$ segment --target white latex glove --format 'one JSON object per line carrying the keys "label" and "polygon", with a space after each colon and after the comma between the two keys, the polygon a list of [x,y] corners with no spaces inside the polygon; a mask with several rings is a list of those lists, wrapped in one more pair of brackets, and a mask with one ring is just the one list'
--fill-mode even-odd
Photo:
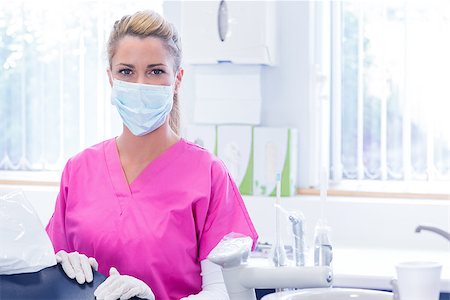
{"label": "white latex glove", "polygon": [[98,264],[95,258],[89,257],[89,259],[86,255],[75,252],[68,253],[64,250],[60,250],[60,251],[56,253],[56,261],[61,264],[64,271],[68,277],[72,279],[76,278],[76,281],[80,284],[89,283],[93,281],[93,275],[92,268],[94,268],[97,272],[98,268]]}
{"label": "white latex glove", "polygon": [[121,299],[119,300],[129,299],[135,296],[143,299],[147,299],[154,300],[155,296],[149,286],[142,281],[134,277],[126,275],[120,275],[116,268],[112,267],[109,272],[110,276],[101,284],[98,287],[94,292],[96,299],[101,300],[112,300]]}

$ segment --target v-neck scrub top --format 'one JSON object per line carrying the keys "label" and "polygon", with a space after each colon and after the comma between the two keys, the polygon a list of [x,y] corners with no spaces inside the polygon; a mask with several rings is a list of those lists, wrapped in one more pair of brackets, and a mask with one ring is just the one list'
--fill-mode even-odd
{"label": "v-neck scrub top", "polygon": [[64,169],[62,176],[54,213],[46,229],[56,252],[62,249],[68,252],[77,251],[97,259],[100,273],[107,275],[111,266],[116,267],[121,274],[130,275],[142,280],[150,286],[157,299],[178,299],[201,291],[200,263],[226,234],[234,232],[250,236],[256,244],[257,235],[237,188],[222,162],[204,149],[183,139],[182,138],[150,163],[132,183],[128,184],[121,165],[115,139],[111,139],[89,148],[69,160]]}

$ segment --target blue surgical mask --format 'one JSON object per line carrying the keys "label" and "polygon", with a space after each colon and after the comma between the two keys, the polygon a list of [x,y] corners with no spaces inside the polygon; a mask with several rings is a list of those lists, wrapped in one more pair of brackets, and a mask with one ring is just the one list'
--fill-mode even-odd
{"label": "blue surgical mask", "polygon": [[111,103],[116,106],[121,117],[124,123],[131,132],[137,136],[141,136],[151,132],[162,126],[170,112],[173,104],[173,86],[143,84],[126,82],[114,79],[111,95]]}

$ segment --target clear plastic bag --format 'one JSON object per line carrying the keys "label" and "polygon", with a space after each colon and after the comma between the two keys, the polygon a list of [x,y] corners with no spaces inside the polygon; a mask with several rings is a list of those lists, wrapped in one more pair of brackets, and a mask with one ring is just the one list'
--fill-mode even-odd
{"label": "clear plastic bag", "polygon": [[253,241],[250,237],[239,233],[231,232],[224,236],[222,239],[210,253],[207,258],[214,263],[226,268],[239,266],[239,265],[247,263],[247,260],[251,251]]}
{"label": "clear plastic bag", "polygon": [[36,212],[33,207],[27,200],[22,191],[14,191],[4,194],[0,194],[0,274],[14,274],[36,272],[56,264],[54,249],[48,236]]}

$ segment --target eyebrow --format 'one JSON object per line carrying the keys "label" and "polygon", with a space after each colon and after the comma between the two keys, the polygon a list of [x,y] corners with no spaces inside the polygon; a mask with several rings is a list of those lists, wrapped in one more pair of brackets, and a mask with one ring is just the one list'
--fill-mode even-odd
{"label": "eyebrow", "polygon": [[119,64],[116,64],[116,66],[125,66],[131,68],[135,69],[134,68],[134,66],[130,64],[121,63],[117,63]]}
{"label": "eyebrow", "polygon": [[159,64],[151,64],[147,65],[147,68],[151,68],[161,66],[167,66],[161,63],[157,63]]}
{"label": "eyebrow", "polygon": [[[125,66],[129,68],[133,68],[133,69],[135,68],[134,65],[130,64],[123,63],[119,63],[115,65],[117,66],[121,66],[119,65]],[[159,66],[167,66],[161,63],[156,63],[158,64],[151,64],[147,65],[147,68],[151,68]]]}

